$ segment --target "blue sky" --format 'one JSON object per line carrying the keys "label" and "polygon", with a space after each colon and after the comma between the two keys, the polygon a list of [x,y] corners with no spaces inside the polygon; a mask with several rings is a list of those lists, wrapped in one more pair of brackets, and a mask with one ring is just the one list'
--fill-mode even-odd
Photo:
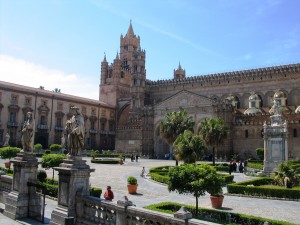
{"label": "blue sky", "polygon": [[296,0],[189,0],[154,0],[150,1],[130,0],[73,0],[45,0],[41,1],[25,0],[0,0],[0,80],[22,84],[34,87],[45,86],[45,89],[52,90],[56,87],[60,88],[62,92],[97,99],[99,86],[101,62],[106,52],[107,60],[111,63],[119,50],[120,38],[121,34],[125,35],[131,19],[135,34],[141,37],[141,48],[146,50],[146,60],[147,78],[151,80],[166,79],[171,79],[173,75],[173,70],[177,68],[180,61],[182,67],[186,70],[187,76],[191,76],[294,63],[300,63],[300,1]]}

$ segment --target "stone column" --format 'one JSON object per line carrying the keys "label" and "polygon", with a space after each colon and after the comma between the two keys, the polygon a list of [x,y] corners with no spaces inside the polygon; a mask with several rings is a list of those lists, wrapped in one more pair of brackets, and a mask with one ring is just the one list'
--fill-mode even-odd
{"label": "stone column", "polygon": [[28,187],[28,182],[35,183],[37,182],[37,177],[38,161],[34,155],[30,152],[22,152],[18,153],[17,157],[12,160],[14,172],[13,178],[12,191],[8,195],[6,201],[4,214],[9,217],[13,219],[17,219],[29,217],[41,217],[41,198],[36,192],[36,188],[32,186]]}
{"label": "stone column", "polygon": [[58,205],[53,211],[51,215],[51,225],[67,225],[76,223],[76,193],[79,192],[84,195],[89,195],[89,180],[90,174],[93,170],[87,165],[85,160],[82,160],[82,158],[77,156],[69,156],[60,166],[55,168],[59,174]]}

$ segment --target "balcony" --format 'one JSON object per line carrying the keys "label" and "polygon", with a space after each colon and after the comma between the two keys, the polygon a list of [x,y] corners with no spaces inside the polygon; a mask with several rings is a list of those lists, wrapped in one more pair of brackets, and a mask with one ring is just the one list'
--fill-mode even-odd
{"label": "balcony", "polygon": [[107,134],[108,132],[104,130],[100,130],[99,133],[102,134]]}
{"label": "balcony", "polygon": [[7,127],[18,127],[18,125],[19,127],[18,122],[12,121],[8,121],[7,123]]}
{"label": "balcony", "polygon": [[37,126],[38,129],[43,130],[48,130],[48,125],[44,125],[40,124]]}
{"label": "balcony", "polygon": [[90,129],[89,132],[91,134],[96,134],[97,132],[98,131],[94,129]]}
{"label": "balcony", "polygon": [[64,131],[64,127],[59,126],[55,126],[55,131],[60,131],[58,132]]}

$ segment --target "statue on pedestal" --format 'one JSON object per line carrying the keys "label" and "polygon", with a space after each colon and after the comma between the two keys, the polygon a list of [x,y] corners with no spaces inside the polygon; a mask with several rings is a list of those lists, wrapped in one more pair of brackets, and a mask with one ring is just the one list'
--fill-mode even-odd
{"label": "statue on pedestal", "polygon": [[21,132],[22,134],[22,139],[21,137],[23,150],[25,152],[33,152],[33,148],[35,129],[35,122],[33,117],[32,112],[27,112],[27,115],[26,120],[23,125]]}
{"label": "statue on pedestal", "polygon": [[9,146],[10,135],[7,133],[6,132],[4,144],[3,145],[4,147]]}
{"label": "statue on pedestal", "polygon": [[68,154],[72,156],[76,156],[80,154],[84,146],[84,139],[85,131],[84,122],[84,118],[82,114],[80,114],[79,110],[78,112],[79,108],[75,106],[73,107],[71,107],[71,108],[73,115],[71,119],[67,121],[66,125],[67,135],[68,133],[67,142],[67,146]]}

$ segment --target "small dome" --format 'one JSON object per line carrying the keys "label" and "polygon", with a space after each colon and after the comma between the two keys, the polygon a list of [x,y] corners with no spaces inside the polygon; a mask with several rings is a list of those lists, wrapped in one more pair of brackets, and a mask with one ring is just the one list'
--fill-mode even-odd
{"label": "small dome", "polygon": [[257,94],[253,94],[249,97],[249,101],[253,101],[260,100],[260,98]]}
{"label": "small dome", "polygon": [[282,91],[277,91],[274,95],[274,99],[285,98],[286,98],[286,94]]}

